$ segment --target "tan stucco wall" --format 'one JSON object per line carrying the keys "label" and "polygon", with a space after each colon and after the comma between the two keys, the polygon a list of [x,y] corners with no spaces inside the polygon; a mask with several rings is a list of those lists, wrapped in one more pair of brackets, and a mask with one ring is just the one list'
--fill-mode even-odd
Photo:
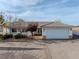
{"label": "tan stucco wall", "polygon": [[10,33],[9,28],[5,27],[3,27],[3,34]]}
{"label": "tan stucco wall", "polygon": [[8,27],[4,27],[3,25],[2,30],[3,28],[3,32],[0,32],[0,34],[4,34],[3,35],[7,33],[11,33],[10,32]]}

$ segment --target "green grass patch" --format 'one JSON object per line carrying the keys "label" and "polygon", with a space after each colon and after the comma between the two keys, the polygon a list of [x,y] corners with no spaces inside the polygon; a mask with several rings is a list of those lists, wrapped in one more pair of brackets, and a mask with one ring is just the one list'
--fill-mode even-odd
{"label": "green grass patch", "polygon": [[3,42],[4,40],[4,39],[0,37],[0,42]]}

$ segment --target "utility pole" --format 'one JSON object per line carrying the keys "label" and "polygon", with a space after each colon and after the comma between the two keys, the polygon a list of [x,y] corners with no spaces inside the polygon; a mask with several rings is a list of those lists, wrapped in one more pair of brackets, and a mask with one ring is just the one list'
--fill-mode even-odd
{"label": "utility pole", "polygon": [[10,31],[10,35],[11,33],[11,26],[12,20],[12,16],[9,16],[9,21]]}

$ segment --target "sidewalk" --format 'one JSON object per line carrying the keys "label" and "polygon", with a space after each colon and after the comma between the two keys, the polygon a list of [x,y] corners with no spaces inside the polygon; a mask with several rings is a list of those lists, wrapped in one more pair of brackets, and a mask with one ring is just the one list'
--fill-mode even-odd
{"label": "sidewalk", "polygon": [[20,48],[43,48],[43,45],[37,44],[39,43],[31,42],[0,42],[0,47],[13,47],[17,48],[15,47]]}

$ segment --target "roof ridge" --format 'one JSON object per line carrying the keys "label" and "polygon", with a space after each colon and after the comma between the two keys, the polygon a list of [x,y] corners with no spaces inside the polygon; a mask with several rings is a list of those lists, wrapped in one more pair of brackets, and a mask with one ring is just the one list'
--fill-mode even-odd
{"label": "roof ridge", "polygon": [[55,22],[51,22],[46,24],[45,24],[39,27],[42,27],[53,23]]}

